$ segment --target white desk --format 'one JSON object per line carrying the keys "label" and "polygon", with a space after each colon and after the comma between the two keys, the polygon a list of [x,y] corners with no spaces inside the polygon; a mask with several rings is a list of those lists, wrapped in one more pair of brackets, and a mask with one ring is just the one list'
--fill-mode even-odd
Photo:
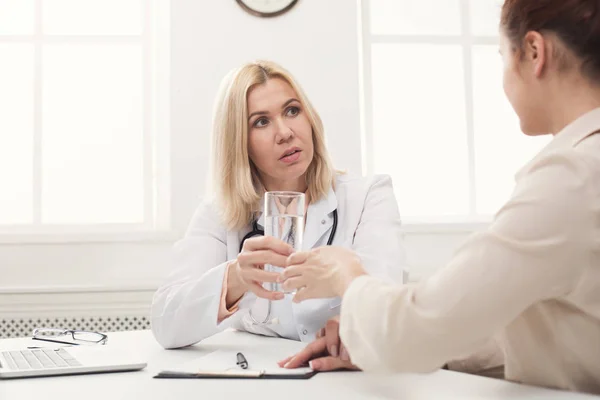
{"label": "white desk", "polygon": [[[208,339],[195,346],[179,350],[163,350],[154,340],[149,331],[109,333],[109,346],[127,348],[145,356],[149,366],[144,371],[123,373],[71,376],[0,381],[0,400],[33,399],[89,400],[140,399],[180,399],[209,400],[216,399],[259,400],[374,399],[521,399],[558,400],[599,399],[598,397],[525,386],[494,379],[480,377],[448,371],[441,371],[428,375],[408,375],[378,376],[357,372],[321,373],[308,380],[195,380],[151,379],[158,371],[169,368],[201,356],[217,349],[235,349],[237,345],[273,346],[273,340],[239,332],[225,332]],[[0,340],[0,349],[17,348],[31,341],[20,339]],[[275,341],[281,348],[282,354],[288,354],[286,347],[293,348],[298,344]]]}

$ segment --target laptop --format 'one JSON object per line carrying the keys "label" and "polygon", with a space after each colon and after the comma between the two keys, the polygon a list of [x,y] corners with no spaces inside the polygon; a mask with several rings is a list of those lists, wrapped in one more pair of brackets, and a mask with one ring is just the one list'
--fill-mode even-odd
{"label": "laptop", "polygon": [[147,363],[110,346],[77,346],[75,347],[43,348],[8,350],[0,350],[0,379],[25,378],[34,377],[113,372],[130,371],[140,370],[146,367]]}

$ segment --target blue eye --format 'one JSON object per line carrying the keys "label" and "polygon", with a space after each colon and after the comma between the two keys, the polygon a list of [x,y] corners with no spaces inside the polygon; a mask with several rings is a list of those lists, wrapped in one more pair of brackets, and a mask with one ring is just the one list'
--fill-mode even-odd
{"label": "blue eye", "polygon": [[300,113],[300,109],[299,108],[295,106],[290,106],[286,111],[286,116],[292,116],[292,117],[297,115]]}

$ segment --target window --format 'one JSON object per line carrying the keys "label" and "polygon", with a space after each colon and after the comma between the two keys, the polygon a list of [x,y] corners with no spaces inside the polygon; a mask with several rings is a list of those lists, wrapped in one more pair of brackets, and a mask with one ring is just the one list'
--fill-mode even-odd
{"label": "window", "polygon": [[521,133],[518,120],[505,97],[502,88],[502,63],[498,50],[498,27],[502,0],[363,0],[363,89],[365,168],[368,173],[386,173],[392,176],[401,211],[406,221],[415,223],[444,222],[472,222],[488,220],[508,198],[514,184],[514,173],[548,142],[548,137],[530,138]]}
{"label": "window", "polygon": [[167,200],[164,194],[167,141],[164,129],[167,109],[165,61],[160,53],[165,44],[166,1],[113,0],[0,0],[0,156],[0,233],[125,232],[157,230],[167,224]]}

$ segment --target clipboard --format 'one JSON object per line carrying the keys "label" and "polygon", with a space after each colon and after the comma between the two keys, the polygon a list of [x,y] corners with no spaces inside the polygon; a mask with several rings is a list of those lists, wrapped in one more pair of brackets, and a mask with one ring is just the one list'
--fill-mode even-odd
{"label": "clipboard", "polygon": [[218,350],[207,355],[182,365],[171,370],[163,370],[153,377],[159,379],[275,379],[290,380],[309,379],[318,372],[310,368],[285,369],[278,366],[275,358],[258,352],[248,351],[242,352],[247,356],[247,363],[244,357],[245,369],[235,362],[240,352]]}
{"label": "clipboard", "polygon": [[[153,377],[157,379],[270,379],[293,380],[304,380],[309,379],[318,372],[313,370],[307,371],[289,370],[295,373],[283,374],[272,373],[266,370],[248,371],[241,370],[239,371],[200,371],[196,373],[189,373],[173,371],[162,371]],[[302,370],[306,370],[306,368],[302,368]]]}

